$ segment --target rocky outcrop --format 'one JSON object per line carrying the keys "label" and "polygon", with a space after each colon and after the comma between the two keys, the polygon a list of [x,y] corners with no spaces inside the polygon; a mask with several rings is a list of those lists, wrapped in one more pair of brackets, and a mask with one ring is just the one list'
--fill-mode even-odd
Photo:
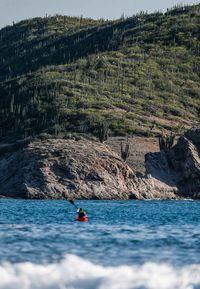
{"label": "rocky outcrop", "polygon": [[37,199],[44,199],[48,198],[55,199],[59,199],[66,198],[71,199],[75,198],[82,199],[119,199],[144,198],[138,191],[134,181],[135,177],[132,170],[120,158],[116,153],[112,152],[109,147],[101,143],[82,139],[78,141],[71,139],[67,140],[63,139],[49,139],[47,140],[34,140],[28,144],[3,147],[3,152],[0,159],[0,192],[1,196]]}
{"label": "rocky outcrop", "polygon": [[179,139],[176,145],[171,149],[167,149],[154,153],[148,153],[146,156],[146,176],[136,177],[132,169],[115,153],[106,145],[95,141],[83,139],[65,139],[27,140],[10,145],[5,145],[0,147],[0,197],[28,198],[33,199],[156,199],[200,198],[200,130],[196,129],[192,129]]}
{"label": "rocky outcrop", "polygon": [[172,149],[168,150],[163,150],[158,153],[151,153],[146,155],[146,173],[150,175],[153,179],[158,180],[165,185],[167,185],[171,191],[175,192],[176,196],[186,198],[200,198],[200,159],[199,155],[200,149],[200,129],[193,128],[185,133],[185,135],[179,139],[177,143]]}

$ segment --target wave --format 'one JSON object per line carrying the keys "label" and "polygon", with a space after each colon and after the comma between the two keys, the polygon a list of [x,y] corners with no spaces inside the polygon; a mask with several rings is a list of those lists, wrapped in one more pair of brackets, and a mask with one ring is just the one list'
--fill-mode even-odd
{"label": "wave", "polygon": [[4,263],[0,265],[0,289],[200,289],[200,265],[198,264],[176,268],[166,264],[146,263],[142,265],[132,266],[125,265],[117,267],[106,267],[99,265],[97,265],[74,255],[66,255],[64,259],[59,263],[45,264],[40,265],[27,262],[18,264]]}

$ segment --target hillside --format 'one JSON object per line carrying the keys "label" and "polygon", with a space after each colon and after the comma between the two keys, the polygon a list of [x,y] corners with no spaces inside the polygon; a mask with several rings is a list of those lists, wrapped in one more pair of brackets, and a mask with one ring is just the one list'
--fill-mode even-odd
{"label": "hillside", "polygon": [[168,10],[165,14],[158,12],[150,14],[141,13],[132,17],[115,21],[97,20],[59,16],[40,18],[23,21],[0,30],[0,129],[1,141],[7,141],[43,132],[58,134],[73,131],[86,133],[90,132],[95,134],[98,124],[105,119],[109,122],[112,133],[116,135],[128,133],[130,134],[155,135],[164,130],[172,129],[178,133],[183,129],[199,122],[200,112],[199,106],[200,100],[200,4],[191,6],[178,7]]}

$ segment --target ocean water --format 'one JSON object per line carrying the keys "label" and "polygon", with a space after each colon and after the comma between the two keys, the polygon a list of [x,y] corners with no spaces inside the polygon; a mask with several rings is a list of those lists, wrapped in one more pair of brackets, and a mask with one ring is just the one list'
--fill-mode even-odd
{"label": "ocean water", "polygon": [[82,207],[87,211],[89,218],[89,223],[75,222],[76,210],[68,201],[39,201],[9,200],[1,199],[0,204],[0,289],[112,289],[200,289],[200,202],[196,201],[76,201],[77,205]]}

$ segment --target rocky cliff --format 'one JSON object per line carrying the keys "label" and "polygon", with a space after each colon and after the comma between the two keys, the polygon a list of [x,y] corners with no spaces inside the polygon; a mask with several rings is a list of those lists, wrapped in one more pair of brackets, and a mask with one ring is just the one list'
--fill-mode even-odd
{"label": "rocky cliff", "polygon": [[41,140],[37,139],[18,142],[12,145],[5,145],[0,147],[0,197],[6,197],[40,199],[151,199],[155,198],[164,199],[200,198],[200,129],[191,129],[184,136],[180,138],[175,146],[169,150],[163,150],[160,152],[150,153],[146,155],[146,175],[143,177],[137,177],[132,169],[107,145],[95,141],[84,139],[51,139]]}
{"label": "rocky cliff", "polygon": [[146,174],[151,176],[151,178],[157,181],[159,180],[164,186],[168,186],[169,190],[174,191],[177,197],[190,198],[200,198],[200,155],[199,157],[200,149],[200,129],[192,128],[185,133],[178,141],[176,145],[170,150],[163,150],[158,153],[150,153],[146,155]]}
{"label": "rocky cliff", "polygon": [[133,171],[120,158],[116,153],[112,152],[108,146],[95,141],[91,141],[82,139],[78,141],[71,139],[49,139],[47,140],[35,140],[24,144],[12,146],[2,147],[0,151],[1,155],[0,162],[0,192],[2,196],[25,198],[44,199],[48,198],[55,199],[69,198],[70,199],[76,198],[83,199],[119,199],[142,198],[136,189]]}

